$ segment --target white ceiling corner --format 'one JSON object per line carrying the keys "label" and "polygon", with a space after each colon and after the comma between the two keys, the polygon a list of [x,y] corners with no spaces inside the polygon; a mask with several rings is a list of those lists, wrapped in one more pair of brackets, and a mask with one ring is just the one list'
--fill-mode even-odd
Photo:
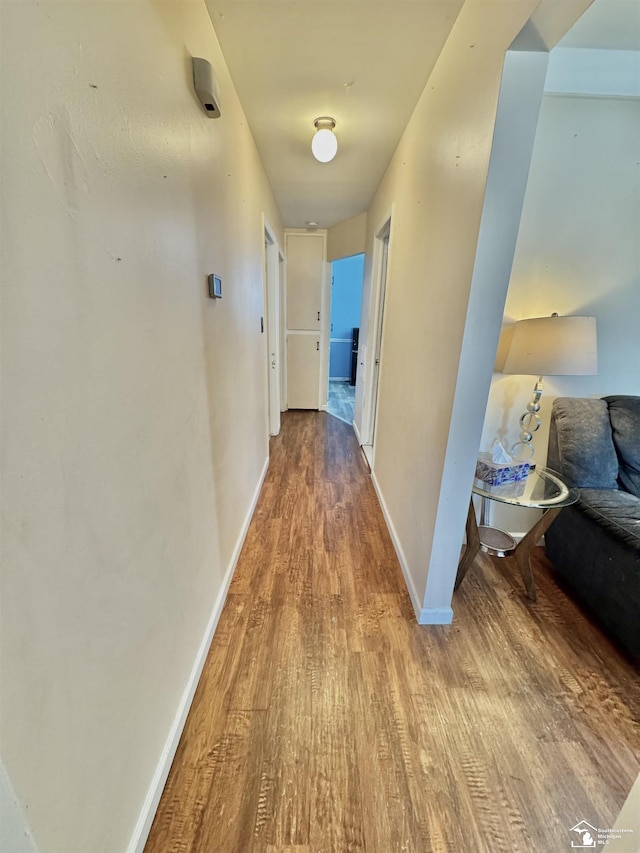
{"label": "white ceiling corner", "polygon": [[[286,226],[303,228],[312,220],[324,229],[366,211],[465,0],[204,0]],[[565,55],[579,48],[571,62],[577,76],[585,76],[577,63],[595,64],[586,54],[640,50],[640,0],[595,0],[557,46]],[[310,150],[314,118],[325,115],[336,118],[337,157],[327,165],[316,162]],[[633,72],[633,58],[623,57]]]}
{"label": "white ceiling corner", "polygon": [[[326,228],[366,211],[461,8],[461,0],[237,0],[206,0],[207,7],[286,226],[303,228],[309,220]],[[310,149],[314,118],[325,115],[335,117],[339,147],[336,158],[325,165],[314,160]]]}

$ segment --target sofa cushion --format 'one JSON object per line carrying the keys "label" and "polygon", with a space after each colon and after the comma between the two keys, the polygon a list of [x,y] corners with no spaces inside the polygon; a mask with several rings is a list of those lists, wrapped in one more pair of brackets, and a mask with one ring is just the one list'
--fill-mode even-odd
{"label": "sofa cushion", "polygon": [[546,552],[558,574],[573,590],[582,603],[586,604],[593,614],[626,649],[632,657],[640,661],[640,550],[630,547],[620,536],[614,535],[588,515],[584,505],[579,502],[563,509],[545,534]]}
{"label": "sofa cushion", "polygon": [[617,481],[619,464],[612,438],[608,404],[601,399],[557,397],[553,403],[553,426],[555,430],[553,455],[550,448],[550,466],[558,468],[559,472],[573,485],[580,488],[603,489],[617,489],[618,485]]}
{"label": "sofa cushion", "polygon": [[613,442],[618,456],[619,464],[618,480],[620,487],[640,498],[640,397],[619,395],[603,398],[608,403]]}
{"label": "sofa cushion", "polygon": [[580,493],[579,506],[587,516],[631,547],[640,553],[640,498],[621,490],[582,489]]}

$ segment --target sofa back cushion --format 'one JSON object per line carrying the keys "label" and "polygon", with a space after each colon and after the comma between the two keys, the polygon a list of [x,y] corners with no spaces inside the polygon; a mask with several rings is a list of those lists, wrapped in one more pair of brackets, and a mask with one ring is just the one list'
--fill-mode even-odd
{"label": "sofa back cushion", "polygon": [[570,484],[580,488],[605,489],[618,489],[618,460],[613,442],[607,401],[600,399],[559,397],[553,401],[548,465],[563,474]]}
{"label": "sofa back cushion", "polygon": [[618,481],[621,488],[640,498],[640,396],[631,396],[617,395],[604,398],[609,408],[609,414],[612,430],[613,443],[618,457],[619,465]]}

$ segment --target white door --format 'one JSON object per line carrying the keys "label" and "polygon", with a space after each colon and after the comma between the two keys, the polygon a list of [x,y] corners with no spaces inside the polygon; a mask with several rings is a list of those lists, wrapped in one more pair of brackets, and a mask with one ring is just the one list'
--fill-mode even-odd
{"label": "white door", "polygon": [[265,271],[267,314],[268,385],[269,403],[269,429],[270,435],[277,435],[280,431],[281,394],[280,371],[280,309],[279,250],[274,234],[265,222]]}
{"label": "white door", "polygon": [[286,257],[287,375],[287,407],[291,409],[320,409],[320,379],[322,359],[325,348],[322,344],[324,325],[322,314],[323,288],[325,271],[326,237],[324,233],[286,233]]}
{"label": "white door", "polygon": [[[362,449],[370,467],[373,468],[374,460],[374,450],[383,335],[384,317],[391,225],[391,218],[388,218],[376,235],[374,246],[371,305],[367,336],[370,349],[366,356],[362,411]],[[367,348],[363,347],[363,355]]]}
{"label": "white door", "polygon": [[286,238],[287,284],[287,326],[289,330],[306,330],[319,331],[321,324],[321,311],[325,240],[323,234],[288,234]]}
{"label": "white door", "polygon": [[287,356],[288,405],[289,409],[319,409],[320,353],[320,337],[314,334],[289,332],[287,339],[288,358]]}
{"label": "white door", "polygon": [[378,301],[378,318],[375,341],[372,390],[370,444],[375,445],[375,433],[381,356],[386,288],[389,242],[390,234],[388,230],[382,239],[382,252]]}

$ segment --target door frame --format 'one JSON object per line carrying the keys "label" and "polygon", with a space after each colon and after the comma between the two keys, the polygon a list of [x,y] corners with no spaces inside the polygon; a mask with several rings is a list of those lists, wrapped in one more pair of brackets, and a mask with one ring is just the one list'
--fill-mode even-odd
{"label": "door frame", "polygon": [[[387,302],[388,284],[388,274],[391,258],[394,215],[394,205],[383,218],[374,236],[372,267],[372,288],[367,333],[367,357],[364,367],[363,410],[362,415],[361,444],[369,465],[373,468],[375,453],[375,426],[378,414],[380,378],[383,360],[384,328],[384,313]],[[388,236],[388,243],[386,253],[384,243]],[[376,359],[380,360],[376,372]]]}
{"label": "door frame", "polygon": [[264,281],[266,323],[266,339],[265,343],[267,371],[267,391],[269,436],[279,435],[282,393],[281,384],[281,360],[280,293],[281,289],[280,278],[280,260],[281,254],[275,232],[263,213]]}
{"label": "door frame", "polygon": [[[362,258],[366,261],[366,252],[355,252],[351,255],[342,255],[327,262],[328,283],[327,290],[328,295],[327,310],[327,320],[329,335],[327,347],[327,382],[331,381],[331,344],[333,309],[333,283],[334,275],[333,270],[334,264],[338,264],[342,261],[346,261],[352,258]],[[360,328],[362,321],[362,296],[364,293],[364,265],[363,263],[362,278],[362,286],[360,290],[360,306],[358,314],[358,328]],[[347,339],[342,338],[343,341]]]}

